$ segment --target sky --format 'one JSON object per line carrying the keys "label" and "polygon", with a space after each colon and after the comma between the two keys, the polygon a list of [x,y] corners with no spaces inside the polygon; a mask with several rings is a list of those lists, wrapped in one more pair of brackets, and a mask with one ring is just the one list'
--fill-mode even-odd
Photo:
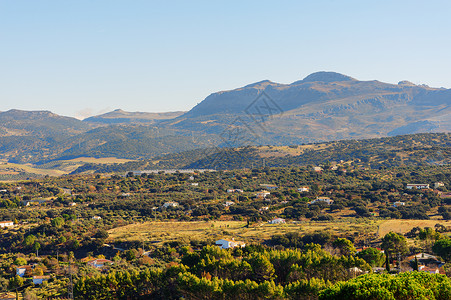
{"label": "sky", "polygon": [[291,83],[318,71],[335,71],[362,80],[377,80],[394,83],[404,80],[436,87],[451,88],[451,1],[385,1],[318,0],[314,1],[179,1],[51,0],[0,0],[0,112],[12,109],[35,110],[48,110],[63,115],[82,118],[115,110],[158,112],[188,110],[212,93],[236,88],[266,79],[281,83]]}

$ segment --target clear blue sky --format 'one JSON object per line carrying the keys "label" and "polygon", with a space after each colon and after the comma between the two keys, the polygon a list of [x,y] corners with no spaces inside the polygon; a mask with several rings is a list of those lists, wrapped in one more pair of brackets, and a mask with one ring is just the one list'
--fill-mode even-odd
{"label": "clear blue sky", "polygon": [[124,1],[0,0],[0,112],[13,108],[31,110],[50,110],[56,113],[80,117],[120,108],[130,111],[161,111],[188,110],[213,92],[231,89],[265,79],[289,84],[319,70],[340,72],[362,80],[377,80],[394,83],[404,79],[433,86],[451,88],[451,1],[340,1],[336,0],[302,1]]}

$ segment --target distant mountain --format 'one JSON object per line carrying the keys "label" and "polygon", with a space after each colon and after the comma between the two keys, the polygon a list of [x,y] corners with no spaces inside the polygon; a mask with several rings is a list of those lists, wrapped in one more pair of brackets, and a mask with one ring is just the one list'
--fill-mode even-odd
{"label": "distant mountain", "polygon": [[127,112],[119,109],[100,115],[87,118],[82,121],[92,123],[112,124],[143,123],[154,124],[158,120],[163,120],[172,119],[177,117],[185,113],[181,111],[177,112],[152,113],[144,112]]}
{"label": "distant mountain", "polygon": [[185,114],[166,124],[173,123],[176,127],[211,133],[219,133],[225,131],[239,117],[243,128],[252,134],[257,144],[284,144],[357,138],[383,137],[398,132],[404,134],[420,132],[445,132],[451,130],[451,90],[418,85],[403,81],[396,85],[375,81],[360,81],[348,76],[332,72],[317,72],[291,84],[281,84],[268,81],[262,81],[233,90],[214,93]]}
{"label": "distant mountain", "polygon": [[117,110],[81,121],[74,118],[60,116],[47,111],[28,111],[12,110],[0,113],[0,159],[15,162],[45,163],[51,160],[84,156],[147,159],[160,155],[208,147],[233,147],[259,145],[288,145],[351,139],[377,138],[405,134],[428,132],[451,132],[451,89],[433,88],[404,81],[394,85],[377,81],[360,81],[349,76],[333,72],[317,72],[290,84],[281,84],[267,80],[254,83],[232,90],[213,93],[187,112],[152,113]]}

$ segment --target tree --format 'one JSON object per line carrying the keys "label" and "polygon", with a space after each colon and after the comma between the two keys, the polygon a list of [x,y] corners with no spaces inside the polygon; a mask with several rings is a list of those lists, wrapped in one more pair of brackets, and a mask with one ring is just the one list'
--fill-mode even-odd
{"label": "tree", "polygon": [[36,255],[39,256],[38,254],[38,250],[39,251],[41,247],[40,243],[36,241],[33,245],[33,250],[36,251]]}
{"label": "tree", "polygon": [[59,228],[64,225],[64,221],[65,222],[63,218],[61,217],[57,217],[51,220],[52,227],[53,226],[57,228]]}
{"label": "tree", "polygon": [[383,265],[384,261],[384,254],[379,250],[375,248],[370,247],[363,250],[357,254],[358,257],[363,259],[369,264],[373,267],[375,266],[379,266]]}
{"label": "tree", "polygon": [[402,255],[406,254],[408,251],[407,242],[405,237],[394,232],[390,232],[386,234],[382,240],[382,247],[385,251],[387,255],[391,257],[396,254],[400,253]]}
{"label": "tree", "polygon": [[350,256],[348,255],[353,255],[356,251],[356,249],[353,243],[349,240],[345,238],[338,238],[332,243],[333,247],[340,249],[339,250],[341,255]]}
{"label": "tree", "polygon": [[435,253],[443,258],[447,262],[451,260],[451,239],[447,238],[449,239],[444,239],[436,241],[432,248],[432,249],[434,252]]}

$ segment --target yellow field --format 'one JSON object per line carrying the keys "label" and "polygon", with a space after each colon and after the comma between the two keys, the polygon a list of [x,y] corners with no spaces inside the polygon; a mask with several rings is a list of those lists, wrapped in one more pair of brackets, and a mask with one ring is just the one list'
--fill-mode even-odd
{"label": "yellow field", "polygon": [[106,164],[123,163],[128,162],[133,160],[125,159],[119,159],[114,157],[102,158],[84,157],[80,157],[70,160],[65,160],[68,162],[76,162],[87,163]]}
{"label": "yellow field", "polygon": [[35,168],[29,165],[16,164],[12,163],[4,163],[0,164],[0,171],[4,174],[9,173],[7,172],[14,173],[6,169],[13,169],[18,172],[23,171],[28,173],[32,173],[41,175],[58,176],[65,174],[65,172],[60,170],[44,169]]}
{"label": "yellow field", "polygon": [[439,220],[387,220],[380,224],[379,229],[379,236],[383,236],[391,231],[404,234],[408,232],[415,227],[422,227],[420,228],[429,227],[433,228],[438,223],[447,227],[451,226],[451,221]]}
{"label": "yellow field", "polygon": [[359,231],[362,235],[376,233],[378,222],[369,220],[358,223],[352,220],[340,222],[304,222],[296,224],[291,223],[287,224],[273,225],[267,223],[253,224],[248,228],[246,222],[242,221],[220,221],[174,222],[152,222],[138,223],[116,228],[109,231],[110,239],[112,241],[120,240],[125,241],[150,241],[156,244],[160,244],[167,241],[182,240],[186,241],[193,240],[213,240],[221,238],[233,238],[247,242],[258,242],[277,234],[283,234],[289,232],[300,232],[307,233],[319,230],[329,231],[335,234],[352,234]]}

